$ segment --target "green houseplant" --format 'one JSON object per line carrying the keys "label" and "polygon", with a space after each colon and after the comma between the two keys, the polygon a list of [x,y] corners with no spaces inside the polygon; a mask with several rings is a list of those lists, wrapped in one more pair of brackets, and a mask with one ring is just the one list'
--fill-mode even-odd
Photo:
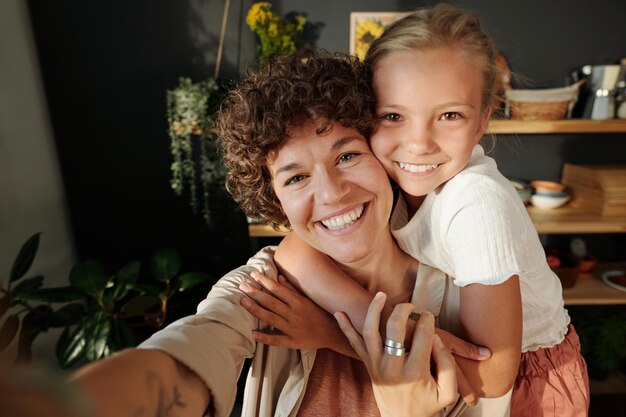
{"label": "green houseplant", "polygon": [[148,270],[151,279],[144,283],[138,281],[142,267],[141,261],[132,261],[110,275],[98,261],[88,260],[77,263],[70,272],[69,286],[48,288],[43,286],[44,276],[34,276],[25,278],[35,258],[41,234],[37,233],[25,242],[14,262],[8,280],[0,282],[0,320],[7,315],[0,328],[0,351],[6,349],[14,338],[18,338],[18,361],[27,363],[31,359],[32,343],[39,334],[51,328],[64,328],[56,344],[57,359],[61,367],[67,368],[83,360],[91,361],[99,359],[124,348],[136,345],[135,329],[144,328],[154,331],[164,326],[173,299],[180,293],[208,280],[208,274],[196,272],[180,273],[181,261],[177,252],[172,249],[157,250],[151,257]]}
{"label": "green houseplant", "polygon": [[594,379],[604,379],[611,373],[618,370],[626,360],[626,311],[620,306],[615,306],[611,308],[606,307],[585,307],[584,310],[574,308],[570,308],[570,314],[581,342],[581,351],[588,364],[590,377]]}

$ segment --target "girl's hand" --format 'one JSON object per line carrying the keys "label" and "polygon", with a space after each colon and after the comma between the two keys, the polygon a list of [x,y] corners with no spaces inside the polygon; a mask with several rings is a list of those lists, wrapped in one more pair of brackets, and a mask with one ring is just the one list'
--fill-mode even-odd
{"label": "girl's hand", "polygon": [[[406,355],[396,356],[386,354],[379,330],[380,316],[387,295],[379,292],[370,304],[364,326],[363,337],[358,334],[344,313],[336,313],[335,316],[354,349],[364,362],[371,378],[374,394],[382,417],[420,417],[431,416],[455,401],[457,394],[455,362],[450,352],[446,349],[441,340],[434,332],[434,316],[428,312],[422,313],[417,323],[413,337],[411,352]],[[389,340],[400,341],[404,340],[407,320],[414,307],[412,304],[397,304],[387,323],[386,333]],[[430,365],[431,353],[436,365],[436,377],[431,376]]]}
{"label": "girl's hand", "polygon": [[357,357],[338,325],[332,316],[308,298],[295,289],[283,276],[279,274],[277,282],[259,273],[253,273],[252,276],[263,289],[244,283],[240,284],[240,288],[249,298],[243,298],[240,303],[246,310],[263,322],[277,330],[271,333],[258,331],[253,331],[253,337],[257,342],[269,345],[295,349],[312,349],[329,348],[337,352],[353,357]]}

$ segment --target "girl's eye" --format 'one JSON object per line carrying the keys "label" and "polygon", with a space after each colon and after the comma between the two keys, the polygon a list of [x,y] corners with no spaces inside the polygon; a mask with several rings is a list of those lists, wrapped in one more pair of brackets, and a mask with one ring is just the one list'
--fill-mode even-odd
{"label": "girl's eye", "polygon": [[292,177],[291,177],[285,182],[285,186],[292,185],[294,185],[305,179],[305,176],[303,175],[296,175]]}
{"label": "girl's eye", "polygon": [[462,118],[462,116],[460,113],[456,112],[446,112],[440,116],[440,120],[450,120],[448,121],[458,120]]}
{"label": "girl's eye", "polygon": [[338,160],[340,163],[344,163],[347,162],[360,155],[358,152],[348,152],[341,155],[340,156]]}
{"label": "girl's eye", "polygon": [[395,113],[389,113],[384,115],[381,117],[385,120],[393,122],[396,122],[401,120],[401,116],[399,114]]}

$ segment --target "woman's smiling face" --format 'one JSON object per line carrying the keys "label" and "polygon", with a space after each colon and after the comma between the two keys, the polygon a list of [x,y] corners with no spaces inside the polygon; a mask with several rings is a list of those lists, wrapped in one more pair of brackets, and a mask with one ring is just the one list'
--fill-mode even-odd
{"label": "woman's smiling face", "polygon": [[363,258],[376,249],[377,242],[389,236],[388,222],[393,202],[392,190],[386,173],[371,151],[366,139],[355,130],[334,122],[328,131],[319,135],[315,132],[320,123],[310,123],[290,130],[290,136],[269,161],[269,168],[273,178],[273,186],[283,210],[293,229],[306,243],[341,263],[351,263]]}

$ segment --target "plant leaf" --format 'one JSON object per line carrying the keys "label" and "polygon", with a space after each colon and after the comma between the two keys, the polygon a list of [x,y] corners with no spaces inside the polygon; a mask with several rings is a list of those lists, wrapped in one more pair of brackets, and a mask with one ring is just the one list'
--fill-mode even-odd
{"label": "plant leaf", "polygon": [[65,369],[72,366],[85,355],[86,341],[86,327],[84,323],[81,323],[74,331],[71,335],[65,337],[62,342],[59,339],[59,343],[57,346],[57,354],[57,358],[61,367]]}
{"label": "plant leaf", "polygon": [[59,310],[55,311],[51,318],[50,327],[65,327],[77,324],[82,320],[86,313],[84,305],[80,303],[74,303],[63,306]]}
{"label": "plant leaf", "polygon": [[120,320],[118,320],[113,322],[113,328],[109,340],[109,345],[113,351],[118,351],[126,348],[135,346],[136,344],[134,335],[130,327]]}
{"label": "plant leaf", "polygon": [[178,284],[178,291],[184,291],[201,283],[209,280],[210,278],[209,274],[198,272],[191,272],[183,274],[179,279]]}
{"label": "plant leaf", "polygon": [[160,288],[154,285],[148,284],[139,284],[135,285],[133,289],[138,291],[142,294],[154,295],[156,296],[161,292]]}
{"label": "plant leaf", "polygon": [[11,294],[16,295],[20,295],[18,294],[23,293],[30,292],[36,290],[42,286],[44,277],[41,275],[40,275],[24,280],[19,283],[11,290]]}
{"label": "plant leaf", "polygon": [[166,281],[175,277],[178,273],[180,269],[180,258],[176,250],[172,249],[163,249],[154,253],[151,260],[151,272],[154,278],[159,281]]}
{"label": "plant leaf", "polygon": [[114,283],[115,283],[112,296],[114,300],[118,300],[124,297],[128,292],[131,287],[136,281],[138,277],[140,270],[140,261],[134,261],[122,267],[115,275],[114,278]]}
{"label": "plant leaf", "polygon": [[0,329],[0,353],[11,343],[18,331],[20,322],[19,318],[17,314],[9,315]]}
{"label": "plant leaf", "polygon": [[36,233],[27,240],[22,246],[12,266],[10,278],[10,282],[16,281],[26,274],[26,273],[30,268],[34,260],[38,249],[41,233]]}
{"label": "plant leaf", "polygon": [[108,319],[103,312],[100,311],[95,313],[92,319],[87,326],[86,349],[85,355],[88,360],[93,361],[100,359],[105,356],[108,351],[107,343],[111,329],[111,325]]}
{"label": "plant leaf", "polygon": [[55,302],[69,302],[78,300],[84,298],[84,294],[75,288],[73,287],[57,287],[53,288],[45,288],[26,293],[23,293],[15,296],[15,300],[26,301],[37,301],[54,303]]}
{"label": "plant leaf", "polygon": [[48,330],[50,321],[52,314],[52,310],[49,306],[41,305],[36,307],[25,315],[22,321],[22,325],[20,330],[18,342],[18,356],[16,361],[22,363],[27,363],[31,362],[32,356],[32,344],[34,340],[40,333]]}
{"label": "plant leaf", "polygon": [[6,295],[1,298],[0,299],[0,318],[2,318],[4,314],[8,311],[8,309],[10,306],[11,301],[8,295]]}
{"label": "plant leaf", "polygon": [[107,275],[103,267],[99,262],[92,260],[88,260],[75,264],[70,273],[70,282],[73,286],[78,288],[88,294],[95,294],[104,289],[108,283]]}
{"label": "plant leaf", "polygon": [[122,306],[121,311],[124,314],[133,314],[142,313],[147,311],[153,307],[161,303],[159,296],[151,295],[140,295],[133,298],[126,303]]}

